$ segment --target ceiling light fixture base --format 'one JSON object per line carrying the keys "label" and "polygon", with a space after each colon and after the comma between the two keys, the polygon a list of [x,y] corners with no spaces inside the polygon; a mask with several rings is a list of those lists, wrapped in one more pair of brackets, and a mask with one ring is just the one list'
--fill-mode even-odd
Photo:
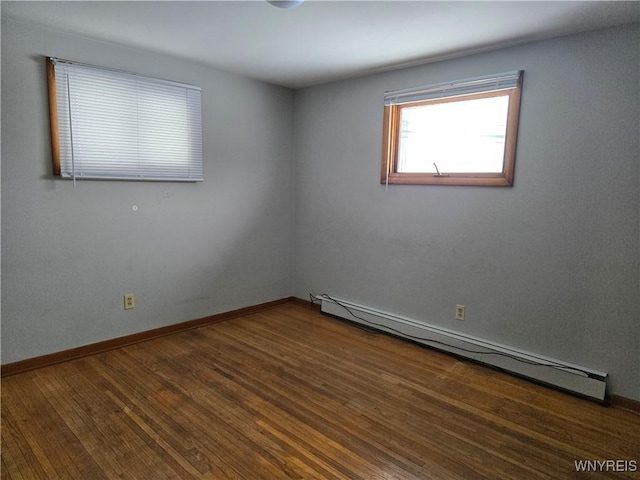
{"label": "ceiling light fixture base", "polygon": [[285,9],[289,9],[294,8],[298,6],[303,3],[304,0],[267,0],[269,4],[275,7]]}

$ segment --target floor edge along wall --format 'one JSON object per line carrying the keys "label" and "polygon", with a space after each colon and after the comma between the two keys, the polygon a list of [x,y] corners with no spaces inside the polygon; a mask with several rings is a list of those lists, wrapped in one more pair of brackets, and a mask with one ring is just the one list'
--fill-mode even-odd
{"label": "floor edge along wall", "polygon": [[485,364],[580,395],[604,402],[606,397],[606,385],[607,373],[568,363],[462,334],[377,310],[326,295],[316,296],[314,300],[321,302],[321,312],[385,331],[425,345]]}

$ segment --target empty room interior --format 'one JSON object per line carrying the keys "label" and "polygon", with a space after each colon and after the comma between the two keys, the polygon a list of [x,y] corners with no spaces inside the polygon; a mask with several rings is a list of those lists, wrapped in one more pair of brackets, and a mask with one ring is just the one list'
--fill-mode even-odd
{"label": "empty room interior", "polygon": [[275,479],[420,479],[639,478],[640,461],[640,2],[235,1],[223,2],[1,2],[1,248],[2,478]]}

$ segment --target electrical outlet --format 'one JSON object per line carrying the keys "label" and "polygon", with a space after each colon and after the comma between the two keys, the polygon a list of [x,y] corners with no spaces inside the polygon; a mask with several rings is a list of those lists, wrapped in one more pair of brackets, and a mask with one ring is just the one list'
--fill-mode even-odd
{"label": "electrical outlet", "polygon": [[457,304],[455,310],[455,319],[458,320],[464,321],[465,319],[466,307],[463,305]]}
{"label": "electrical outlet", "polygon": [[131,294],[125,294],[124,297],[124,308],[125,310],[132,309],[135,307],[135,303],[134,294],[130,293]]}

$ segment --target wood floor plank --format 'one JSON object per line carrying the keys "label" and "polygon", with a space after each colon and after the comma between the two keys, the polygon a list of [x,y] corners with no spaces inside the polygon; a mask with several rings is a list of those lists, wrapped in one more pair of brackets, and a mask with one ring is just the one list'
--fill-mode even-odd
{"label": "wood floor plank", "polygon": [[[557,479],[590,478],[589,474],[576,471],[576,460],[622,460],[640,465],[640,415],[627,410],[605,407],[386,335],[367,331],[326,316],[306,305],[291,303],[268,310],[6,378],[2,382],[2,479],[114,478],[123,479],[356,479],[433,480],[486,479]],[[637,470],[592,472],[598,478],[639,478]]]}

